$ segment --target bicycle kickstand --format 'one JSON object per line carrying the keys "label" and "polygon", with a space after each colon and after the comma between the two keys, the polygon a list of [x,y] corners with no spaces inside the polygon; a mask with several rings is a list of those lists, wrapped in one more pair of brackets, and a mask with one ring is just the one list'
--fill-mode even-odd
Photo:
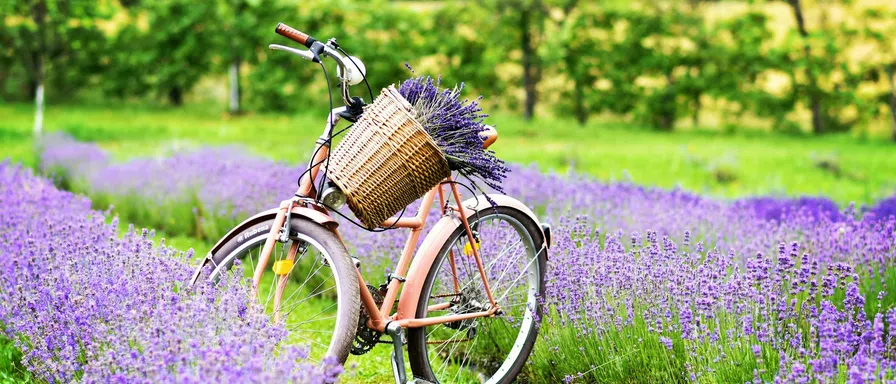
{"label": "bicycle kickstand", "polygon": [[403,329],[397,323],[391,322],[386,325],[386,333],[392,338],[394,349],[391,356],[392,369],[396,384],[434,384],[425,380],[413,378],[408,382],[404,358],[404,345],[406,341]]}

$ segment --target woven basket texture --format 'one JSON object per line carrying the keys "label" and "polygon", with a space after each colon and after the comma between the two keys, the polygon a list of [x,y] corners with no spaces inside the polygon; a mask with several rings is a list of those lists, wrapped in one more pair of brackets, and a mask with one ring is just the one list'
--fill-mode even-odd
{"label": "woven basket texture", "polygon": [[377,228],[382,222],[400,211],[450,175],[449,165],[432,139],[415,118],[415,111],[410,103],[391,85],[382,91],[373,103],[365,107],[365,111],[331,155],[327,176],[346,194],[349,208],[368,229]]}

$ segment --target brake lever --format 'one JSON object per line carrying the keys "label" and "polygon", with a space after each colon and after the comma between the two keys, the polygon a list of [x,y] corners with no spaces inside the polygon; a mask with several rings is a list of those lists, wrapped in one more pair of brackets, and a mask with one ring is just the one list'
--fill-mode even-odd
{"label": "brake lever", "polygon": [[319,61],[314,53],[310,50],[302,50],[287,46],[276,44],[270,44],[269,47],[270,49],[284,51],[296,55],[308,60],[315,62]]}

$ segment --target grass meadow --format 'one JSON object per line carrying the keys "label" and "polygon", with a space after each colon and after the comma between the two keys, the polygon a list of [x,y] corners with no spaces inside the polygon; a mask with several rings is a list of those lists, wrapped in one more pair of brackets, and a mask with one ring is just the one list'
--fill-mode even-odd
{"label": "grass meadow", "polygon": [[[749,131],[729,134],[713,130],[659,133],[629,124],[597,121],[581,126],[573,121],[544,118],[529,121],[505,115],[495,115],[487,121],[499,129],[499,142],[493,147],[500,158],[513,163],[534,164],[544,171],[566,172],[572,170],[608,181],[628,180],[641,185],[667,188],[679,186],[685,189],[714,196],[735,197],[754,195],[824,195],[844,205],[850,202],[867,203],[890,195],[896,186],[896,147],[889,141],[844,135],[812,136],[792,136]],[[78,140],[96,142],[120,160],[137,156],[152,156],[205,145],[242,145],[262,156],[295,164],[306,160],[325,122],[325,113],[307,113],[298,115],[256,114],[232,117],[212,106],[192,105],[175,110],[163,107],[120,105],[76,106],[61,105],[48,108],[45,119],[48,131],[63,130]],[[33,110],[29,104],[0,105],[0,139],[4,155],[34,165],[37,160],[31,133]]]}

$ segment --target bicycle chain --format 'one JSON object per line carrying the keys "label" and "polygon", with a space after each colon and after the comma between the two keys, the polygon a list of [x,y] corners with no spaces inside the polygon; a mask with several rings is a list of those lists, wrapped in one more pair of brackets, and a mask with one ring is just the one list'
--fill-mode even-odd
{"label": "bicycle chain", "polygon": [[449,340],[429,341],[426,342],[427,345],[443,344],[451,342],[452,343],[456,343],[472,341],[474,339],[470,338],[464,338],[466,339]]}

